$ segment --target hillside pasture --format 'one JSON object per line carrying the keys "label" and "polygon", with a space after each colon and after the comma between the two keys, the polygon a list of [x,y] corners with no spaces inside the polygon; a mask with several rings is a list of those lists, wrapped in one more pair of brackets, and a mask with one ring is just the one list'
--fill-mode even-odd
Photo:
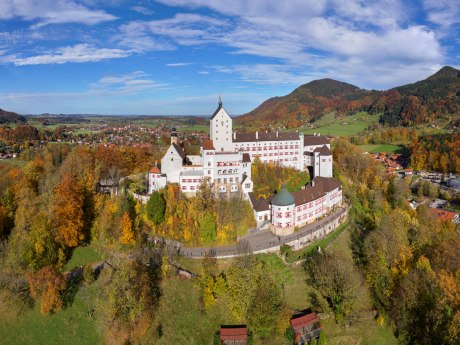
{"label": "hillside pasture", "polygon": [[354,115],[343,117],[335,117],[334,114],[328,114],[312,124],[313,127],[303,127],[299,129],[306,134],[310,134],[319,133],[323,135],[336,136],[343,136],[347,137],[361,132],[368,128],[369,125],[378,122],[380,115],[372,115],[365,113],[358,113]]}

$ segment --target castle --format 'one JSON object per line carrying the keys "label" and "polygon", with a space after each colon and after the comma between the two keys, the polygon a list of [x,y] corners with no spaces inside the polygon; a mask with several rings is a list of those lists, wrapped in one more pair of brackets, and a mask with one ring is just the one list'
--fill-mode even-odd
{"label": "castle", "polygon": [[[294,228],[313,221],[342,202],[341,186],[340,182],[332,178],[332,155],[329,141],[326,137],[318,135],[307,135],[297,132],[267,132],[241,133],[233,132],[232,119],[225,110],[219,97],[218,107],[210,119],[210,139],[205,141],[200,149],[200,156],[187,155],[179,145],[177,132],[174,127],[171,132],[171,143],[161,162],[161,166],[154,166],[148,173],[149,194],[162,188],[168,183],[178,183],[182,192],[193,197],[205,181],[210,185],[215,195],[228,197],[237,196],[249,199],[253,208],[255,217],[258,223],[270,221],[275,232],[283,235],[293,232]],[[312,178],[311,184],[299,191],[291,193],[283,186],[279,192],[268,199],[255,199],[253,192],[253,182],[251,178],[251,163],[257,156],[263,162],[309,171]]]}

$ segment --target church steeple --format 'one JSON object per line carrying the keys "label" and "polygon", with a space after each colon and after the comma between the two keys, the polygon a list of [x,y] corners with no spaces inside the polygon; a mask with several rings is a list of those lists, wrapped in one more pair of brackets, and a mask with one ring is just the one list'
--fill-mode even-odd
{"label": "church steeple", "polygon": [[221,107],[222,107],[222,101],[221,96],[219,93],[219,97],[218,106]]}

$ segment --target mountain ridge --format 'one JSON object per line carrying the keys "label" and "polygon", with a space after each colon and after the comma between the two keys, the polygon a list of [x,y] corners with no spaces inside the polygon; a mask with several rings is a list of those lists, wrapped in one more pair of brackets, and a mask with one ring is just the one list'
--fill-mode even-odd
{"label": "mountain ridge", "polygon": [[7,111],[0,108],[0,124],[17,123],[24,123],[28,120],[25,117],[14,112]]}
{"label": "mountain ridge", "polygon": [[338,116],[346,116],[361,111],[365,111],[371,114],[381,114],[380,122],[393,126],[399,125],[406,126],[422,123],[428,123],[440,117],[451,116],[460,112],[460,71],[450,66],[445,66],[436,73],[423,80],[382,91],[362,89],[354,85],[328,78],[311,81],[298,87],[286,96],[274,97],[267,100],[253,110],[236,118],[238,124],[256,127],[265,127],[270,124],[280,127],[291,128],[299,127],[320,118],[327,113],[334,113]]}

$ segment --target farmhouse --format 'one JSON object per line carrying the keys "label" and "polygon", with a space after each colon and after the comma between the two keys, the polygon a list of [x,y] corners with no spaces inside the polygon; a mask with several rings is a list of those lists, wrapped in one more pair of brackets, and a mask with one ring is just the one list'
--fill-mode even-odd
{"label": "farmhouse", "polygon": [[[299,132],[291,133],[269,132],[241,133],[233,132],[232,119],[225,110],[219,97],[218,107],[210,119],[210,139],[204,141],[200,150],[200,155],[194,156],[186,155],[178,141],[178,133],[174,127],[171,132],[171,143],[161,161],[161,165],[153,167],[148,173],[149,193],[162,188],[168,183],[178,183],[182,192],[190,196],[194,196],[204,182],[208,183],[216,196],[229,197],[240,197],[249,199],[253,208],[255,217],[258,222],[271,222],[274,232],[285,235],[293,232],[294,228],[316,220],[336,206],[342,204],[342,194],[340,182],[332,178],[332,155],[329,141],[326,137],[318,135],[305,135]],[[267,199],[255,199],[251,174],[252,161],[257,157],[266,163],[295,168],[302,171],[308,170],[312,179],[311,183],[299,191],[291,193],[284,187],[276,194]]]}
{"label": "farmhouse", "polygon": [[321,325],[317,316],[315,312],[298,317],[294,318],[290,321],[291,326],[294,331],[295,335],[295,344],[310,344],[313,339],[318,339],[321,332]]}

